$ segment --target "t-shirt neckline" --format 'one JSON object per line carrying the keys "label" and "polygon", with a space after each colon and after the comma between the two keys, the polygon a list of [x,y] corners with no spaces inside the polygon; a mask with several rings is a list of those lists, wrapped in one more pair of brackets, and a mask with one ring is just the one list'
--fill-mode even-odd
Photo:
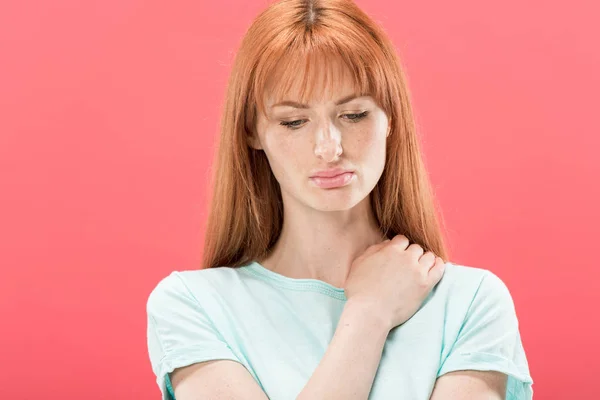
{"label": "t-shirt neckline", "polygon": [[344,288],[340,288],[323,281],[317,279],[307,278],[293,278],[285,276],[266,268],[257,261],[255,260],[248,264],[244,269],[251,273],[255,276],[263,280],[288,289],[299,291],[309,291],[321,293],[340,300],[347,300],[345,294]]}

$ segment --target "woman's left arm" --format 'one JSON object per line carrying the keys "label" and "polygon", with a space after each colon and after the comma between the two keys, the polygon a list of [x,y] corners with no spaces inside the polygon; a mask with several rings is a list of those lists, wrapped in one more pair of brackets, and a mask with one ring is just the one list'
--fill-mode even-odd
{"label": "woman's left arm", "polygon": [[496,371],[461,370],[447,373],[439,377],[436,381],[430,400],[504,400],[506,395],[507,374]]}

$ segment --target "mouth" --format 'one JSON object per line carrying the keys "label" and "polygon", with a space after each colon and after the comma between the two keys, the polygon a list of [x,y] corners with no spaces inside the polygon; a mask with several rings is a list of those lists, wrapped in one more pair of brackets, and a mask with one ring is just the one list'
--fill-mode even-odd
{"label": "mouth", "polygon": [[353,171],[349,171],[330,177],[323,177],[315,176],[310,178],[310,181],[318,187],[324,189],[328,189],[341,187],[349,185],[355,177],[355,173]]}

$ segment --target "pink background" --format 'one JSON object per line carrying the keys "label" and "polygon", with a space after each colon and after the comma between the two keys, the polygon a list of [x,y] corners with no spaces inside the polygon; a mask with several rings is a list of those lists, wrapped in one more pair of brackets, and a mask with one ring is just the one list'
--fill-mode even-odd
{"label": "pink background", "polygon": [[[147,354],[145,302],[153,286],[171,271],[197,268],[201,255],[209,169],[225,85],[235,48],[253,17],[268,3],[264,1],[34,1],[10,1],[0,4],[0,311],[1,328],[0,399],[159,399]],[[444,215],[454,262],[492,270],[504,280],[513,295],[538,399],[596,399],[600,294],[597,234],[600,223],[599,160],[600,27],[596,24],[600,9],[595,1],[407,1],[361,0],[357,3],[383,24],[397,46],[407,71],[429,171]]]}

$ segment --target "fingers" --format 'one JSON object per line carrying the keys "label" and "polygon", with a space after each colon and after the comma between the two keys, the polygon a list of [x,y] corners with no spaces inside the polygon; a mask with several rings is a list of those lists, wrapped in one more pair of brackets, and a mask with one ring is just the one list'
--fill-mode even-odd
{"label": "fingers", "polygon": [[424,251],[422,247],[419,244],[415,243],[410,244],[409,240],[405,235],[399,234],[392,239],[390,244],[396,248],[400,250],[404,250],[410,253],[418,260],[423,255]]}
{"label": "fingers", "polygon": [[436,284],[440,281],[443,276],[445,269],[446,264],[441,257],[436,257],[435,262],[435,264],[429,270],[429,274],[428,276],[431,281],[432,286]]}
{"label": "fingers", "polygon": [[426,252],[420,257],[418,261],[423,267],[427,267],[428,271],[434,264],[436,260],[436,256],[433,252],[429,251],[427,252]]}
{"label": "fingers", "polygon": [[381,242],[370,246],[359,256],[364,257],[365,257],[378,251],[382,248],[386,246],[390,241],[390,239],[387,239]]}
{"label": "fingers", "polygon": [[420,257],[423,256],[424,252],[423,248],[419,245],[415,243],[412,244],[407,247],[406,251],[409,252],[411,252],[416,258],[418,261]]}
{"label": "fingers", "polygon": [[404,250],[411,253],[416,259],[421,267],[423,278],[431,282],[432,286],[441,279],[445,270],[445,264],[444,260],[437,256],[431,251],[424,252],[424,250],[419,244],[415,243],[410,244],[410,242],[407,237],[399,233],[390,240],[389,239],[368,248],[366,252],[363,255],[371,254],[378,251],[382,248],[389,244],[395,248],[400,250]]}
{"label": "fingers", "polygon": [[395,236],[391,239],[390,244],[394,246],[401,250],[406,250],[410,243],[407,237],[403,235],[400,234]]}

